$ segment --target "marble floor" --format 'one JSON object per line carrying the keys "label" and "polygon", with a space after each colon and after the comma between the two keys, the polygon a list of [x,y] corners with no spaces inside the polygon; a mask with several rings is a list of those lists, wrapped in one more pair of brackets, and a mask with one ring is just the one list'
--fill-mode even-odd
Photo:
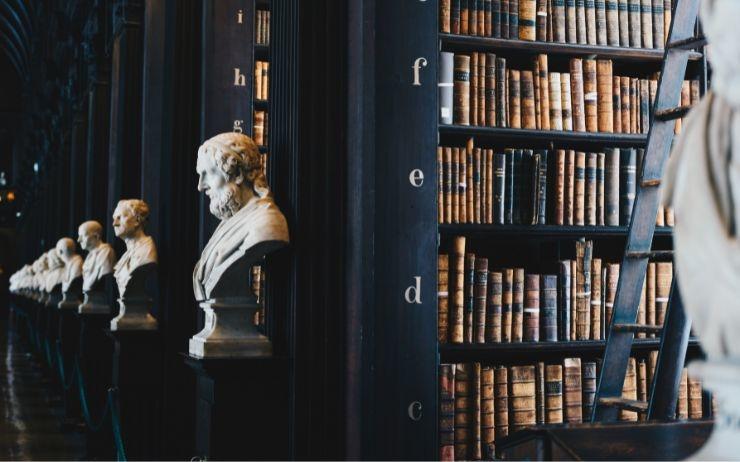
{"label": "marble floor", "polygon": [[0,309],[0,460],[79,460],[84,457],[84,437],[82,433],[72,430],[64,430],[60,424],[62,416],[62,403],[50,393],[51,387],[40,362],[28,352],[9,328],[7,307],[3,305]]}

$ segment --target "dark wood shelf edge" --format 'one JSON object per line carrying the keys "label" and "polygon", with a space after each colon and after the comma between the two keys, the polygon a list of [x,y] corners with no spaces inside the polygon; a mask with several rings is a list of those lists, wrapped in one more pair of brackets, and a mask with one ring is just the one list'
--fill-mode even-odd
{"label": "dark wood shelf edge", "polygon": [[[664,58],[664,50],[607,46],[535,41],[527,41],[515,39],[508,39],[440,33],[439,37],[441,41],[443,50],[461,51],[459,47],[476,47],[480,49],[511,51],[519,53],[523,52],[567,55],[588,56],[594,55],[601,58],[609,58],[615,60],[651,62],[660,63]],[[688,58],[694,61],[701,59],[703,53],[697,52],[692,52]]]}
{"label": "dark wood shelf edge", "polygon": [[556,142],[594,144],[617,147],[641,147],[647,144],[647,134],[633,134],[590,132],[527,129],[453,125],[439,124],[438,128],[440,136],[469,136],[495,139],[499,141],[505,139],[522,139],[527,141]]}
{"label": "dark wood shelf edge", "polygon": [[[541,225],[534,226],[526,225],[467,224],[439,224],[438,229],[441,235],[465,235],[470,236],[481,235],[485,236],[492,235],[512,235],[532,237],[558,237],[571,238],[584,236],[603,237],[627,237],[630,228],[623,226],[616,227],[596,226],[575,226]],[[672,227],[660,227],[655,230],[654,236],[659,237],[672,237]]]}

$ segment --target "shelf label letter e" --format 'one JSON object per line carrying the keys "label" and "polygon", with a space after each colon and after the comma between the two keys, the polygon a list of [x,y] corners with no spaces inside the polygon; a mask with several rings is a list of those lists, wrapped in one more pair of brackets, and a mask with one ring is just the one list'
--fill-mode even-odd
{"label": "shelf label letter e", "polygon": [[423,172],[419,169],[415,169],[410,172],[409,176],[409,180],[411,184],[415,187],[419,188],[423,185],[424,177]]}
{"label": "shelf label letter e", "polygon": [[421,294],[420,289],[421,276],[415,276],[414,278],[415,282],[414,285],[408,287],[405,291],[405,301],[410,304],[421,304]]}
{"label": "shelf label letter e", "polygon": [[416,59],[412,67],[414,74],[414,79],[413,86],[421,86],[420,79],[420,67],[427,67],[427,62],[426,58],[420,57]]}

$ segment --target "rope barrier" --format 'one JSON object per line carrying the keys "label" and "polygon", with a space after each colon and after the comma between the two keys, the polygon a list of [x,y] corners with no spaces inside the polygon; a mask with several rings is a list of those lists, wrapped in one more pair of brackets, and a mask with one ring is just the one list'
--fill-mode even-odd
{"label": "rope barrier", "polygon": [[[69,391],[75,381],[76,375],[72,375],[71,379],[68,384],[65,378],[69,375],[65,373],[65,370],[63,356],[61,350],[61,341],[57,340],[56,345],[56,356],[60,380],[62,387],[65,392]],[[75,365],[76,363],[76,357],[75,359]]]}
{"label": "rope barrier", "polygon": [[125,450],[122,436],[120,422],[118,412],[117,388],[110,388],[108,391],[108,404],[110,408],[111,420],[111,425],[113,433],[117,456],[117,460],[120,462],[125,462],[126,460]]}

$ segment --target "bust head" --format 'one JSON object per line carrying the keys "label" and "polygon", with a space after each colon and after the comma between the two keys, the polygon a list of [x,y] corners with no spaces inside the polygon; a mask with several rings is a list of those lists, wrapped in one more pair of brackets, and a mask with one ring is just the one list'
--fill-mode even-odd
{"label": "bust head", "polygon": [[198,154],[196,171],[199,176],[198,190],[204,192],[210,198],[210,210],[212,214],[221,220],[229,219],[254,197],[265,197],[269,195],[269,188],[262,172],[259,149],[250,137],[239,133],[228,132],[217,135],[203,143],[198,150]]}
{"label": "bust head", "polygon": [[65,237],[59,240],[56,245],[56,252],[63,262],[69,262],[76,253],[75,250],[75,244],[73,240]]}
{"label": "bust head", "polygon": [[712,91],[721,96],[734,106],[740,105],[740,56],[737,52],[737,43],[740,38],[740,29],[735,24],[740,14],[740,3],[736,0],[704,0],[701,4],[701,14],[702,28],[711,46],[709,53],[709,59],[712,66]]}
{"label": "bust head", "polygon": [[116,236],[122,239],[132,239],[143,234],[143,230],[149,215],[149,207],[144,201],[137,199],[120,200],[113,214],[113,225]]}
{"label": "bust head", "polygon": [[82,249],[88,251],[95,249],[102,241],[102,233],[103,229],[101,224],[96,221],[87,221],[80,225],[78,231],[78,241]]}
{"label": "bust head", "polygon": [[63,244],[61,244],[61,239],[55,248],[47,252],[47,262],[49,270],[53,270],[63,266],[64,262],[62,259],[61,253]]}

